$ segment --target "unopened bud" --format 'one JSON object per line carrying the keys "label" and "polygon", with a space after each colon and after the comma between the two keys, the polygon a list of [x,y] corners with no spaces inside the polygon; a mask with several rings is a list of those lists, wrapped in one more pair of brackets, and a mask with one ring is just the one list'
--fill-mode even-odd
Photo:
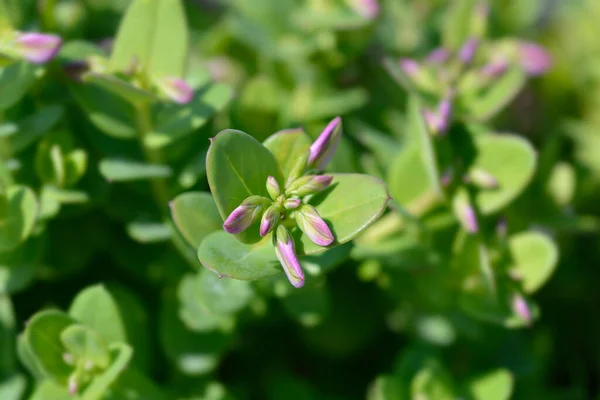
{"label": "unopened bud", "polygon": [[467,232],[472,233],[478,233],[478,224],[476,214],[474,209],[465,198],[457,198],[454,203],[454,210],[457,217],[461,224]]}
{"label": "unopened bud", "polygon": [[436,49],[435,49],[428,54],[426,58],[426,62],[433,64],[441,64],[445,62],[449,59],[450,53],[446,48],[440,47]]}
{"label": "unopened bud", "polygon": [[513,312],[517,315],[527,323],[527,325],[530,325],[532,321],[532,317],[530,308],[528,304],[524,298],[519,294],[514,294],[512,301],[512,306]]}
{"label": "unopened bud", "polygon": [[17,36],[16,41],[17,50],[22,57],[31,62],[38,64],[47,63],[55,57],[62,45],[62,39],[58,36],[49,34],[35,33],[22,33]]}
{"label": "unopened bud", "polygon": [[291,195],[302,197],[310,194],[314,194],[319,192],[323,190],[329,186],[333,179],[333,176],[321,175],[307,175],[300,178],[293,182],[286,190],[286,194]]}
{"label": "unopened bud", "polygon": [[470,64],[474,57],[477,51],[479,44],[479,40],[475,38],[471,38],[461,47],[458,53],[459,59],[465,64]]}
{"label": "unopened bud", "polygon": [[294,198],[288,198],[290,199],[286,199],[283,205],[284,208],[288,210],[293,210],[299,207],[301,204],[302,203],[300,199]]}
{"label": "unopened bud", "polygon": [[492,174],[482,169],[478,168],[472,168],[469,172],[465,180],[470,183],[480,188],[485,189],[496,189],[500,186],[497,180]]}
{"label": "unopened bud", "polygon": [[192,101],[194,95],[194,91],[192,87],[187,84],[184,80],[177,78],[171,77],[167,77],[161,79],[157,81],[158,88],[162,95],[168,98],[174,102],[178,104],[186,104]]}
{"label": "unopened bud", "polygon": [[224,230],[231,234],[237,234],[247,229],[260,215],[265,205],[270,201],[262,196],[250,196],[241,203],[241,205],[234,209],[225,221],[223,225]]}
{"label": "unopened bud", "polygon": [[521,66],[529,75],[534,76],[540,75],[546,72],[551,67],[552,61],[549,54],[542,46],[529,42],[522,42],[519,44],[518,57],[518,62]]}
{"label": "unopened bud", "polygon": [[74,373],[69,377],[68,382],[68,391],[71,396],[73,396],[77,393],[78,387],[77,377],[75,373]]}
{"label": "unopened bud", "polygon": [[496,60],[498,61],[493,61],[487,64],[481,68],[480,72],[483,77],[487,79],[492,79],[497,78],[501,76],[505,73],[508,68],[508,62],[504,60]]}
{"label": "unopened bud", "polygon": [[271,199],[275,201],[279,196],[281,194],[279,185],[276,180],[273,176],[269,176],[266,183],[266,187]]}
{"label": "unopened bud", "polygon": [[294,214],[298,227],[308,236],[311,241],[320,246],[327,246],[334,242],[334,238],[330,229],[324,220],[320,216],[314,207],[305,204],[298,209]]}
{"label": "unopened bud", "polygon": [[426,123],[432,134],[436,135],[445,133],[448,129],[450,125],[451,119],[452,105],[450,99],[443,99],[439,104],[435,111],[429,110],[424,110],[423,114]]}
{"label": "unopened bud", "polygon": [[273,235],[276,255],[289,281],[294,287],[299,288],[304,285],[304,275],[302,269],[295,252],[295,248],[293,238],[287,229],[282,225],[278,225],[275,235]]}
{"label": "unopened bud", "polygon": [[262,217],[259,232],[262,237],[266,236],[269,233],[276,227],[279,221],[280,217],[280,210],[277,204],[273,204],[265,211]]}
{"label": "unopened bud", "polygon": [[329,123],[311,146],[309,150],[308,164],[309,168],[315,168],[318,170],[322,170],[329,162],[333,156],[341,139],[342,129],[342,121],[340,117],[336,117],[331,121]]}
{"label": "unopened bud", "polygon": [[404,73],[408,76],[412,78],[414,78],[418,76],[421,69],[421,68],[418,62],[412,59],[408,58],[404,58],[399,61],[400,67]]}
{"label": "unopened bud", "polygon": [[376,18],[379,12],[379,4],[377,0],[351,0],[350,3],[351,7],[359,14],[365,18],[372,19]]}

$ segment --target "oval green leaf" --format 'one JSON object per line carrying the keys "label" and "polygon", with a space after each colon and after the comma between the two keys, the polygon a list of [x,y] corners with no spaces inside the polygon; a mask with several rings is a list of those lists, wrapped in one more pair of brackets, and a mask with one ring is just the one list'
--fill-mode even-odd
{"label": "oval green leaf", "polygon": [[533,293],[543,286],[553,273],[558,261],[558,250],[555,243],[548,237],[542,233],[534,232],[525,232],[511,236],[509,240],[509,246],[514,264],[511,268],[517,272],[521,279],[523,290],[527,293]]}
{"label": "oval green leaf", "polygon": [[171,216],[176,227],[183,237],[190,245],[196,249],[199,247],[203,239],[209,234],[222,228],[223,221],[220,215],[212,196],[208,193],[204,192],[187,192],[176,197],[170,204]]}
{"label": "oval green leaf", "polygon": [[8,251],[13,249],[24,241],[30,234],[36,220],[38,209],[37,201],[34,192],[26,186],[13,186],[7,189],[7,203],[5,213],[0,210],[0,252]]}

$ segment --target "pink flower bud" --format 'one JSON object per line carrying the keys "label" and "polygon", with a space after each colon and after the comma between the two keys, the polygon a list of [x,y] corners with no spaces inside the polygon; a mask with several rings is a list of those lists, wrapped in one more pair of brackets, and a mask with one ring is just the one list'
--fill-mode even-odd
{"label": "pink flower bud", "polygon": [[247,229],[258,217],[264,208],[265,205],[268,200],[260,196],[250,196],[241,203],[241,205],[234,209],[225,221],[223,225],[224,230],[231,234],[237,234]]}
{"label": "pink flower bud", "polygon": [[294,242],[292,237],[286,228],[282,225],[278,225],[275,235],[273,235],[276,255],[289,281],[294,287],[299,288],[304,285],[304,275],[300,264],[296,256]]}
{"label": "pink flower bud", "polygon": [[440,47],[436,49],[435,49],[428,54],[426,58],[426,62],[433,64],[441,64],[447,61],[450,55],[450,53],[446,48]]}
{"label": "pink flower bud", "polygon": [[266,210],[262,217],[259,232],[262,237],[266,236],[270,232],[275,228],[279,221],[280,217],[280,212],[279,208],[275,203]]}
{"label": "pink flower bud", "polygon": [[519,294],[514,294],[512,301],[512,306],[513,312],[526,322],[529,326],[532,321],[532,316],[530,308],[525,299]]}
{"label": "pink flower bud", "polygon": [[303,205],[294,214],[298,227],[308,236],[311,241],[320,246],[327,246],[334,242],[334,238],[330,229],[324,220],[320,216],[315,208],[309,205]]}
{"label": "pink flower bud", "polygon": [[438,108],[434,111],[429,110],[425,110],[423,113],[426,123],[432,133],[436,135],[441,134],[446,132],[450,125],[451,119],[452,105],[450,99],[444,99],[439,103]]}
{"label": "pink flower bud", "polygon": [[479,40],[475,38],[471,38],[459,49],[458,56],[461,61],[465,64],[470,64],[473,59],[477,51],[479,44]]}
{"label": "pink flower bud", "polygon": [[461,224],[469,233],[478,233],[478,224],[477,219],[474,208],[467,202],[462,199],[455,204],[455,213]]}
{"label": "pink flower bud", "polygon": [[399,61],[399,63],[401,68],[405,74],[412,78],[416,77],[419,73],[421,68],[418,62],[412,59],[408,58],[404,58]]}
{"label": "pink flower bud", "polygon": [[376,18],[379,12],[379,5],[377,0],[351,0],[351,6],[357,13],[366,18],[371,19]]}
{"label": "pink flower bud", "polygon": [[301,200],[299,199],[294,198],[290,198],[286,200],[285,201],[283,205],[285,209],[289,210],[293,210],[297,208],[301,205]]}
{"label": "pink flower bud", "polygon": [[307,175],[299,178],[290,185],[286,190],[286,194],[291,195],[299,196],[300,197],[308,195],[317,193],[323,190],[329,186],[334,176],[318,175]]}
{"label": "pink flower bud", "polygon": [[178,104],[185,104],[189,103],[193,99],[194,93],[193,88],[188,85],[184,80],[178,78],[170,77],[166,77],[158,81],[158,88],[161,93],[165,96],[170,99],[174,102]]}
{"label": "pink flower bud", "polygon": [[551,67],[552,61],[548,52],[542,47],[536,44],[528,42],[521,42],[519,46],[518,57],[518,61],[521,66],[529,75],[534,76],[540,75],[546,72]]}
{"label": "pink flower bud", "polygon": [[308,166],[321,170],[326,166],[333,156],[341,139],[342,129],[342,121],[340,117],[336,117],[331,121],[329,123],[315,141],[310,147],[309,151]]}
{"label": "pink flower bud", "polygon": [[281,194],[279,185],[276,180],[273,176],[269,176],[267,180],[266,187],[269,194],[271,198],[275,201],[279,196]]}
{"label": "pink flower bud", "polygon": [[35,33],[22,33],[17,36],[16,41],[17,49],[21,56],[30,62],[38,64],[47,63],[55,57],[62,45],[62,39],[58,36],[49,34]]}
{"label": "pink flower bud", "polygon": [[483,77],[488,79],[492,79],[497,78],[504,74],[508,68],[508,62],[505,60],[496,60],[498,61],[493,61],[487,64],[481,68],[480,72]]}

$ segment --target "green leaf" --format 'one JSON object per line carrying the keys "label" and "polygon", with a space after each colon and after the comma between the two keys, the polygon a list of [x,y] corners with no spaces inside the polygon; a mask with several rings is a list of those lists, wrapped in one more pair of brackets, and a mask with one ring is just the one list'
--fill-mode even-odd
{"label": "green leaf", "polygon": [[33,279],[38,265],[42,250],[42,241],[37,237],[31,237],[23,244],[12,251],[0,253],[0,294],[9,294],[18,292],[27,286]]}
{"label": "green leaf", "polygon": [[23,395],[27,386],[27,382],[25,376],[16,374],[11,376],[0,381],[0,398],[4,400],[18,400],[23,399]]}
{"label": "green leaf", "polygon": [[171,215],[175,225],[181,234],[191,246],[197,249],[205,237],[212,232],[222,229],[223,222],[215,203],[210,193],[202,192],[187,192],[176,197],[170,204]]}
{"label": "green leaf", "polygon": [[136,116],[136,111],[133,105],[120,97],[112,93],[94,85],[80,84],[70,84],[69,88],[75,99],[83,109],[87,117],[99,130],[108,135],[121,139],[132,139],[137,137]]}
{"label": "green leaf", "polygon": [[42,108],[34,114],[20,121],[12,133],[4,138],[0,134],[0,143],[4,148],[0,150],[0,154],[5,153],[5,154],[14,155],[24,150],[32,144],[44,134],[54,127],[58,121],[62,118],[64,110],[62,106],[53,105]]}
{"label": "green leaf", "polygon": [[123,79],[116,76],[96,73],[88,73],[83,76],[84,81],[98,86],[110,92],[135,105],[158,100],[158,96],[151,92],[134,85]]}
{"label": "green leaf", "polygon": [[99,334],[106,344],[110,344],[116,342],[127,342],[127,333],[123,317],[118,305],[108,290],[102,285],[95,285],[85,289],[78,294],[73,301],[69,309],[70,316]]}
{"label": "green leaf", "polygon": [[173,233],[169,224],[160,221],[144,220],[137,220],[126,223],[126,231],[130,237],[139,243],[157,243],[166,241],[170,239]]}
{"label": "green leaf", "polygon": [[60,339],[68,353],[74,356],[78,359],[93,361],[94,365],[100,368],[106,368],[110,362],[108,350],[99,335],[91,329],[81,325],[71,325],[63,330],[60,335]]}
{"label": "green leaf", "polygon": [[515,199],[525,188],[532,178],[535,170],[537,157],[534,149],[526,140],[517,136],[505,134],[501,135],[494,134],[480,135],[475,137],[476,154],[471,168],[478,168],[491,174],[498,181],[498,189],[481,190],[476,193],[474,199],[481,213],[490,214],[502,209]]}
{"label": "green leaf", "polygon": [[205,269],[201,269],[196,276],[196,289],[207,311],[212,314],[219,315],[235,313],[247,306],[254,293],[249,283],[244,281],[229,279],[221,279],[215,274]]}
{"label": "green leaf", "polygon": [[471,30],[472,27],[471,22],[475,10],[476,0],[455,0],[450,4],[446,13],[445,14],[445,20],[443,25],[442,36],[444,46],[452,50],[457,50],[473,33]]}
{"label": "green leaf", "polygon": [[113,343],[110,347],[111,359],[111,363],[109,368],[105,370],[102,374],[96,377],[85,390],[81,396],[81,400],[97,400],[102,399],[107,390],[117,379],[123,372],[132,358],[133,350],[130,346],[124,343]]}
{"label": "green leaf", "polygon": [[182,77],[186,66],[188,46],[188,38],[185,14],[180,0],[134,0],[127,10],[122,20],[116,37],[110,62],[110,70],[121,72],[127,70],[135,60],[140,63],[142,67],[148,74],[160,77],[165,76]]}
{"label": "green leaf", "polygon": [[172,169],[167,165],[163,165],[151,164],[138,161],[119,158],[106,158],[100,161],[99,166],[100,172],[105,179],[112,182],[120,182],[142,180],[148,180],[158,178],[169,178],[172,174]]}
{"label": "green leaf", "polygon": [[411,398],[423,398],[441,400],[452,400],[456,399],[452,381],[450,375],[446,370],[439,362],[431,360],[416,374],[411,383]]}
{"label": "green leaf", "polygon": [[[274,176],[278,182],[283,182],[282,174],[272,153],[255,139],[244,132],[233,130],[224,130],[213,138],[206,159],[208,180],[213,196],[221,217],[225,220],[233,210],[239,206],[243,200],[252,195],[260,195],[269,198],[266,186],[268,176]],[[255,224],[243,232],[233,236],[243,243],[250,244],[258,242],[261,238],[259,234],[259,223]]]}
{"label": "green leaf", "polygon": [[66,386],[68,378],[72,371],[72,367],[66,364],[63,357],[65,351],[60,340],[60,334],[66,328],[77,322],[63,312],[55,310],[47,310],[38,313],[32,317],[26,327],[25,334],[25,341],[36,361],[36,364],[44,374],[45,376],[50,377]]}
{"label": "green leaf", "polygon": [[326,190],[312,197],[308,202],[315,207],[322,218],[327,222],[331,229],[335,239],[333,244],[325,248],[315,244],[297,228],[293,232],[297,254],[302,255],[316,254],[349,241],[357,236],[382,215],[389,199],[385,183],[378,179],[370,176],[358,174],[331,174],[333,178],[332,182]]}
{"label": "green leaf", "polygon": [[467,383],[467,389],[470,396],[468,396],[474,400],[510,400],[514,384],[513,375],[507,369],[495,369],[497,370],[490,371],[471,379]]}
{"label": "green leaf", "polygon": [[380,375],[376,379],[370,387],[367,396],[367,400],[405,400],[402,396],[402,392],[400,388],[400,384],[397,379],[393,376],[387,375]]}
{"label": "green leaf", "polygon": [[0,97],[0,111],[10,108],[20,100],[43,71],[41,67],[24,61],[20,61],[0,69],[0,93],[3,93]]}
{"label": "green leaf", "polygon": [[262,144],[274,155],[286,181],[278,182],[282,189],[286,182],[290,173],[298,160],[306,155],[312,142],[310,137],[301,129],[290,129],[277,132],[266,139]]}
{"label": "green leaf", "polygon": [[0,293],[0,348],[2,348],[2,352],[0,352],[0,377],[12,371],[16,368],[14,355],[15,332],[15,317],[12,303],[10,297]]}
{"label": "green leaf", "polygon": [[207,236],[201,244],[198,250],[198,258],[205,267],[215,272],[220,276],[244,280],[252,280],[264,278],[276,275],[282,272],[281,267],[276,257],[272,244],[270,235],[260,242],[253,245],[246,245],[236,240],[234,236],[224,231],[217,231]]}
{"label": "green leaf", "polygon": [[533,293],[543,286],[553,273],[558,261],[558,250],[555,243],[548,237],[542,233],[534,232],[523,232],[510,237],[509,242],[509,248],[511,253],[513,264],[510,268],[514,270],[519,275],[523,290],[527,293]]}
{"label": "green leaf", "polygon": [[65,400],[67,399],[78,400],[81,398],[70,396],[70,395],[66,387],[60,385],[50,379],[46,379],[39,383],[35,389],[33,395],[27,400]]}
{"label": "green leaf", "polygon": [[37,216],[38,206],[34,192],[26,186],[13,186],[7,189],[7,198],[8,202],[6,215],[0,215],[0,252],[10,251],[25,240],[28,237],[32,230]]}
{"label": "green leaf", "polygon": [[468,109],[469,115],[478,120],[486,120],[492,117],[502,110],[507,105],[512,101],[525,85],[527,78],[526,74],[520,66],[514,66],[503,74],[500,78],[498,78],[482,93],[477,95],[469,96],[465,102]]}
{"label": "green leaf", "polygon": [[168,145],[190,134],[205,125],[213,115],[224,108],[227,103],[231,100],[233,93],[232,88],[228,85],[216,83],[211,85],[196,95],[192,102],[184,106],[171,104],[165,107],[163,111],[157,116],[157,124],[153,131],[148,133],[144,139],[144,144],[150,148],[160,148]]}

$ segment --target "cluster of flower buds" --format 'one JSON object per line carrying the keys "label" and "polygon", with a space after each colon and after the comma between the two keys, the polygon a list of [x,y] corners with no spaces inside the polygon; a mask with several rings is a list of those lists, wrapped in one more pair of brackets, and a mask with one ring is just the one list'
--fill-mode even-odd
{"label": "cluster of flower buds", "polygon": [[321,171],[332,158],[341,137],[341,118],[335,117],[310,147],[307,155],[298,160],[284,186],[270,175],[266,182],[266,188],[270,198],[254,195],[247,198],[228,216],[223,225],[224,230],[234,235],[248,229],[251,225],[260,220],[259,234],[264,237],[271,232],[276,255],[291,284],[298,288],[304,286],[304,275],[296,254],[294,241],[290,231],[295,226],[299,229],[315,244],[325,247],[331,245],[335,239],[329,227],[314,207],[307,203],[307,197],[325,190],[332,182],[333,176],[314,174],[313,171]]}
{"label": "cluster of flower buds", "polygon": [[11,32],[12,38],[0,47],[0,52],[13,59],[23,59],[36,64],[43,64],[48,62],[55,58],[59,51],[62,45],[62,39],[57,35],[32,32]]}

